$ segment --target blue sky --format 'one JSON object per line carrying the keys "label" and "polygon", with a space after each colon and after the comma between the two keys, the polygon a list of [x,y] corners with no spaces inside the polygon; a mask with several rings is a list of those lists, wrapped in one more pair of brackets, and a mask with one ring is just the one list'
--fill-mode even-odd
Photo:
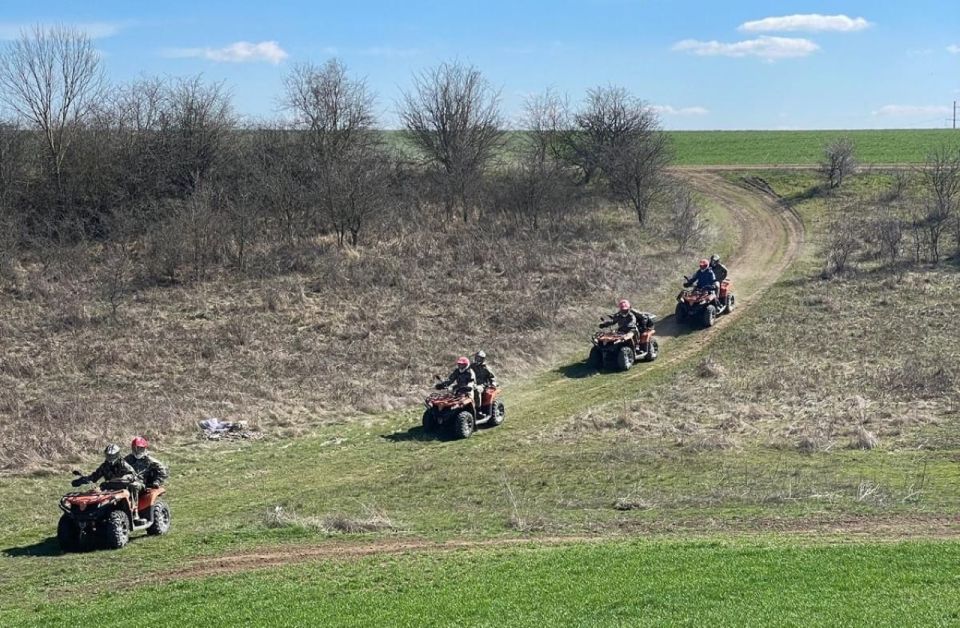
{"label": "blue sky", "polygon": [[951,116],[952,100],[960,100],[960,0],[816,2],[642,0],[460,1],[447,0],[243,2],[164,0],[157,2],[102,1],[90,2],[4,0],[0,20],[0,38],[10,38],[24,25],[57,22],[84,27],[95,37],[111,81],[123,82],[145,75],[185,76],[199,73],[230,86],[238,113],[255,118],[276,118],[283,77],[295,63],[341,57],[352,73],[365,78],[377,94],[384,125],[394,123],[394,101],[414,72],[452,58],[475,64],[501,92],[505,114],[516,116],[526,95],[552,87],[579,101],[590,86],[620,84],[659,109],[666,129],[771,129],[943,127]]}

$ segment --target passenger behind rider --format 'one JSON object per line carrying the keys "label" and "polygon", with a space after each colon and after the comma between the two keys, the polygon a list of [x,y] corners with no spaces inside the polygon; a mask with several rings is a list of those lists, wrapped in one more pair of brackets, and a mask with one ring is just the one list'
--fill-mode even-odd
{"label": "passenger behind rider", "polygon": [[169,478],[168,468],[151,455],[148,451],[148,442],[144,437],[136,436],[131,443],[131,453],[124,458],[125,462],[132,467],[147,488],[158,488]]}
{"label": "passenger behind rider", "polygon": [[599,327],[604,328],[616,325],[617,331],[624,334],[627,339],[631,339],[638,330],[638,321],[629,301],[622,299],[618,303],[618,311],[608,317],[610,319],[600,323]]}
{"label": "passenger behind rider", "polygon": [[87,483],[94,483],[102,478],[104,480],[103,487],[109,489],[125,489],[129,491],[131,503],[134,508],[134,525],[141,525],[145,523],[136,512],[140,491],[144,487],[133,467],[121,458],[119,445],[109,444],[104,451],[105,461],[89,475],[76,478],[71,482],[71,486],[78,487]]}
{"label": "passenger behind rider", "polygon": [[699,269],[694,275],[688,278],[683,285],[688,288],[694,286],[699,290],[716,292],[719,286],[717,278],[714,272],[710,267],[710,262],[706,259],[699,260]]}
{"label": "passenger behind rider", "polygon": [[455,392],[468,392],[472,394],[477,408],[479,408],[480,400],[479,389],[475,372],[470,367],[470,360],[464,356],[457,358],[455,370],[446,379],[439,382],[434,386],[438,390],[442,390],[455,384]]}

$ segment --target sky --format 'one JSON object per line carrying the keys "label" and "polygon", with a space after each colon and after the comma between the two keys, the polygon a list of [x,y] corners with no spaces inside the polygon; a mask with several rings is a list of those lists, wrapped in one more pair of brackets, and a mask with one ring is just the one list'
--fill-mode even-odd
{"label": "sky", "polygon": [[960,101],[960,0],[863,1],[645,0],[383,0],[262,2],[190,0],[143,2],[101,0],[96,2],[0,0],[0,41],[15,38],[23,27],[59,23],[84,29],[94,40],[110,81],[120,83],[146,76],[194,76],[224,82],[232,93],[236,112],[251,119],[266,120],[280,118],[283,78],[298,63],[322,63],[335,55],[376,93],[382,126],[396,127],[396,100],[411,84],[414,73],[454,60],[475,65],[500,93],[505,117],[516,121],[527,97],[549,88],[566,94],[575,106],[591,87],[622,85],[657,110],[666,129],[789,129],[942,128],[951,124],[954,100]]}

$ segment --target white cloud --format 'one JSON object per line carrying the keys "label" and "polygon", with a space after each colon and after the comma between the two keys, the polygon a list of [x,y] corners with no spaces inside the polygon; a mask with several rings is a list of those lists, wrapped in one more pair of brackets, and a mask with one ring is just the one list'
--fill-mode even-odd
{"label": "white cloud", "polygon": [[652,105],[648,108],[659,115],[693,116],[699,116],[706,115],[710,112],[707,108],[699,106],[683,107],[678,108],[670,105]]}
{"label": "white cloud", "polygon": [[960,54],[960,45],[956,44],[952,44],[952,45],[947,46],[946,50],[950,53],[953,54]]}
{"label": "white cloud", "polygon": [[822,32],[826,31],[843,32],[859,31],[870,27],[871,23],[861,17],[852,18],[844,15],[796,14],[787,16],[769,17],[758,20],[745,22],[739,26],[738,30],[751,33],[768,32]]}
{"label": "white cloud", "polygon": [[240,41],[221,48],[191,48],[171,49],[164,51],[164,56],[178,58],[200,58],[217,62],[245,63],[250,62],[266,62],[277,65],[289,56],[279,45],[276,41],[267,41],[255,43]]}
{"label": "white cloud", "polygon": [[789,38],[762,36],[756,39],[728,43],[712,41],[685,40],[675,43],[672,49],[676,51],[688,52],[701,56],[717,56],[740,57],[754,56],[769,61],[786,58],[804,57],[819,50],[819,46],[810,40],[799,38]]}
{"label": "white cloud", "polygon": [[110,37],[118,33],[129,24],[123,23],[101,22],[69,23],[22,23],[0,22],[0,40],[16,40],[25,32],[30,32],[37,26],[44,30],[59,26],[78,30],[83,32],[91,39],[98,39]]}
{"label": "white cloud", "polygon": [[944,115],[950,113],[951,109],[947,106],[929,105],[886,105],[873,112],[875,116],[908,117],[931,116]]}

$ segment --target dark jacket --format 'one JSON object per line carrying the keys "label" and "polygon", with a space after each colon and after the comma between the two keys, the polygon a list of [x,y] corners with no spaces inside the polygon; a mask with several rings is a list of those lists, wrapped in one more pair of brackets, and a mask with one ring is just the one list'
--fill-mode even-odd
{"label": "dark jacket", "polygon": [[713,263],[712,262],[710,267],[713,271],[716,277],[716,280],[720,282],[724,281],[728,275],[728,270],[722,263],[717,262]]}
{"label": "dark jacket", "polygon": [[138,459],[131,453],[124,458],[125,462],[133,468],[147,487],[155,488],[160,486],[168,479],[169,475],[168,469],[160,462],[148,454]]}
{"label": "dark jacket", "polygon": [[609,317],[611,319],[600,324],[600,327],[608,327],[613,325],[617,326],[619,332],[625,333],[631,331],[638,331],[637,319],[632,310],[626,311],[619,311]]}
{"label": "dark jacket", "polygon": [[119,458],[114,462],[104,461],[99,467],[86,477],[90,482],[96,482],[102,478],[105,482],[133,482],[137,481],[137,475],[135,470],[124,460]]}
{"label": "dark jacket", "polygon": [[686,287],[695,286],[699,289],[715,289],[716,287],[717,278],[712,269],[708,268],[700,269],[683,285]]}
{"label": "dark jacket", "polygon": [[490,368],[488,367],[486,363],[480,364],[475,363],[470,367],[475,373],[477,384],[483,386],[496,386],[496,379],[494,374]]}
{"label": "dark jacket", "polygon": [[466,388],[472,388],[476,383],[476,376],[473,370],[469,367],[461,371],[457,368],[449,375],[447,379],[440,383],[439,387],[449,387],[450,385],[455,383],[457,389]]}

